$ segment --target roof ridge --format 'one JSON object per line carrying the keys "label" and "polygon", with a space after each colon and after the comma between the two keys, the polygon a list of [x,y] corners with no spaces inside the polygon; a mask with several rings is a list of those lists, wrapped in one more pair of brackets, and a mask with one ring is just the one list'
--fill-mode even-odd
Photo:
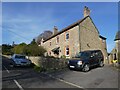
{"label": "roof ridge", "polygon": [[79,20],[78,20],[72,24],[71,24],[64,28],[54,35],[53,35],[47,39],[42,42],[45,42],[50,39],[64,32],[73,27],[77,25],[83,21],[87,18],[91,16],[87,16],[83,18]]}
{"label": "roof ridge", "polygon": [[118,30],[115,37],[114,41],[119,40],[120,40],[120,30]]}

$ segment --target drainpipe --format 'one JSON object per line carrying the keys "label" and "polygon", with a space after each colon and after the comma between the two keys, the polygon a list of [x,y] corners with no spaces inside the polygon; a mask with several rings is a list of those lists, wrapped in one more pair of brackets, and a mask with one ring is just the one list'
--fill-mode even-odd
{"label": "drainpipe", "polygon": [[81,53],[81,43],[80,32],[80,24],[78,22],[79,30],[79,50]]}

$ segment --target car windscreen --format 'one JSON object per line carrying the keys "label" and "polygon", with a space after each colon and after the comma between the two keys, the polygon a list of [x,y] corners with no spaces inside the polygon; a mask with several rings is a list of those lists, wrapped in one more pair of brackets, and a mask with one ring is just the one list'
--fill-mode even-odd
{"label": "car windscreen", "polygon": [[75,58],[86,58],[90,57],[90,53],[88,52],[81,52],[77,54],[76,54]]}
{"label": "car windscreen", "polygon": [[25,56],[17,55],[16,54],[15,58],[20,59],[25,59]]}

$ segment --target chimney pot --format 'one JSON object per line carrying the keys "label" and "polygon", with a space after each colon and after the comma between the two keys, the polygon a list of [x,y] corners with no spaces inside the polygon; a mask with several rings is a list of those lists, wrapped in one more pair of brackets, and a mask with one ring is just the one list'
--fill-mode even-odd
{"label": "chimney pot", "polygon": [[84,8],[84,17],[91,15],[90,14],[90,10],[86,5]]}
{"label": "chimney pot", "polygon": [[58,29],[57,26],[54,26],[54,28],[53,35],[57,33],[58,33]]}

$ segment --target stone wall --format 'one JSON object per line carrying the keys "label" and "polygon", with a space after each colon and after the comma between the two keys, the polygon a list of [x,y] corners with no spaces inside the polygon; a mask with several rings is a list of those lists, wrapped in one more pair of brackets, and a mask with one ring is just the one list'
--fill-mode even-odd
{"label": "stone wall", "polygon": [[7,58],[11,59],[11,55],[1,55]]}
{"label": "stone wall", "polygon": [[[47,41],[42,44],[42,47],[43,45],[46,49],[48,53],[48,56],[50,52],[51,52],[51,56],[54,56],[53,52],[50,51],[53,49],[57,47],[60,47],[60,51],[61,51],[59,55],[60,58],[62,55],[66,55],[66,50],[65,50],[67,45],[68,47],[69,45],[69,57],[71,57],[75,55],[77,51],[78,53],[79,51],[79,33],[78,35],[79,32],[78,31],[79,27],[77,26],[75,27],[74,27],[68,30],[67,31],[60,34]],[[68,31],[69,35],[69,41],[68,39],[67,41],[65,36]],[[59,37],[59,43],[56,43],[56,41],[57,39],[55,38]],[[51,45],[50,47],[50,43],[51,41]]]}
{"label": "stone wall", "polygon": [[[80,23],[80,28],[79,25],[76,26],[58,35],[43,43],[42,46],[44,46],[46,49],[48,53],[49,56],[51,54],[49,54],[50,52],[53,57],[54,55],[52,51],[51,53],[51,50],[57,47],[60,47],[60,52],[59,57],[63,55],[66,55],[66,46],[69,46],[69,56],[70,58],[75,56],[76,54],[77,53],[81,51],[90,50],[95,50],[97,49],[102,50],[105,60],[107,56],[108,58],[107,51],[106,42],[105,40],[103,44],[103,40],[100,40],[99,33],[97,29],[93,23],[90,17],[86,18],[83,22]],[[66,33],[69,33],[69,40],[66,40],[65,37]],[[56,43],[57,37],[59,37],[59,43]],[[51,41],[51,45],[50,47],[50,43]]]}
{"label": "stone wall", "polygon": [[41,67],[47,70],[50,69],[59,69],[67,67],[67,60],[65,59],[52,58],[40,57],[29,57],[29,58],[32,62],[33,63],[37,66]]}
{"label": "stone wall", "polygon": [[107,50],[106,40],[104,40],[100,38],[101,47],[102,53],[103,53],[105,62],[103,63],[109,64],[110,63],[108,55]]}
{"label": "stone wall", "polygon": [[115,59],[115,56],[114,56],[116,53],[116,59],[119,60],[120,60],[120,40],[116,40],[115,42],[115,46],[110,53],[109,57],[109,61],[111,61]]}
{"label": "stone wall", "polygon": [[31,62],[37,66],[41,66],[40,65],[41,62],[40,62],[42,59],[42,57],[38,57],[30,56],[27,58],[32,61]]}
{"label": "stone wall", "polygon": [[105,63],[106,63],[106,59],[108,59],[107,49],[106,45],[106,41],[104,39],[104,43],[103,40],[100,39],[99,34],[99,33],[92,22],[93,21],[89,18],[85,19],[80,25],[80,40],[81,44],[80,42],[81,46],[81,51],[90,50],[97,50],[97,49],[102,51],[104,56]]}
{"label": "stone wall", "polygon": [[80,25],[80,35],[81,47],[81,51],[90,50],[101,49],[100,45],[99,34],[96,29],[91,20],[89,19],[91,18],[86,18]]}
{"label": "stone wall", "polygon": [[117,58],[118,60],[120,57],[118,57],[118,53],[120,53],[120,40],[116,40],[115,43],[115,45]]}

